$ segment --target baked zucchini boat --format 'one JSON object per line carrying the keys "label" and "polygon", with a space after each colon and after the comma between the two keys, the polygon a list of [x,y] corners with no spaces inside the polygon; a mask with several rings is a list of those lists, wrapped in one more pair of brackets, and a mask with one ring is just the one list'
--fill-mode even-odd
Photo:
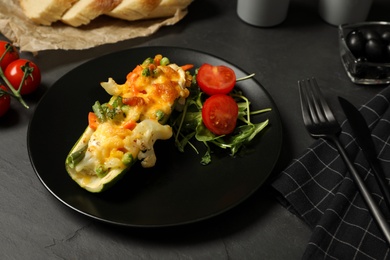
{"label": "baked zucchini boat", "polygon": [[172,136],[172,130],[170,126],[165,124],[175,106],[183,105],[189,94],[187,87],[191,86],[192,76],[184,70],[190,66],[181,67],[170,63],[168,58],[157,55],[153,58],[148,58],[127,75],[125,84],[118,84],[110,77],[107,82],[102,82],[101,85],[111,97],[107,103],[101,104],[98,100],[92,107],[92,111],[88,116],[88,126],[68,155],[65,163],[66,169],[70,176],[81,187],[91,192],[100,192],[111,186],[126,173],[136,161],[140,160],[143,167],[153,167],[156,162],[156,156],[153,148],[155,141],[159,139],[163,140],[168,139]]}

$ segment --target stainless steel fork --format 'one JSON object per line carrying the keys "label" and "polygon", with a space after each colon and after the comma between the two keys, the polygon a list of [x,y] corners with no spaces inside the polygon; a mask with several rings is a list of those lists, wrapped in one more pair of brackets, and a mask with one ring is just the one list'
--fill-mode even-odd
{"label": "stainless steel fork", "polygon": [[339,141],[338,136],[341,131],[341,128],[329,106],[321,93],[315,78],[309,78],[309,79],[298,81],[298,83],[300,94],[303,119],[305,125],[308,131],[312,136],[317,138],[321,137],[329,140],[335,144],[351,175],[357,187],[364,199],[370,211],[384,235],[389,245],[390,245],[390,227],[376,202],[367,188],[364,182],[358,173],[353,164],[348,157],[343,147]]}

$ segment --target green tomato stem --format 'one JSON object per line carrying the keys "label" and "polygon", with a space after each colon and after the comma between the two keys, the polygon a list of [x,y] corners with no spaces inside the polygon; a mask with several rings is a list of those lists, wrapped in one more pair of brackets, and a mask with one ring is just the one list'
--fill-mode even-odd
{"label": "green tomato stem", "polygon": [[0,64],[1,62],[7,53],[12,51],[12,46],[9,44],[6,45],[6,50],[5,51],[0,58]]}
{"label": "green tomato stem", "polygon": [[2,89],[0,89],[0,97],[4,95],[8,95],[14,98],[17,98],[13,93]]}
{"label": "green tomato stem", "polygon": [[22,80],[21,84],[18,90],[16,90],[5,76],[3,71],[1,67],[0,68],[0,76],[6,84],[12,93],[11,97],[12,96],[18,100],[24,107],[28,109],[29,107],[25,102],[22,97],[20,93],[21,86],[24,82],[26,77],[28,77],[25,75],[29,72],[25,71],[24,73],[25,73]]}
{"label": "green tomato stem", "polygon": [[[13,97],[19,101],[24,107],[28,109],[29,107],[25,102],[22,97],[20,93],[22,86],[23,85],[26,78],[30,75],[31,75],[33,68],[31,68],[28,63],[24,65],[31,69],[24,69],[24,74],[18,90],[16,90],[5,76],[3,70],[0,66],[0,76],[3,80],[12,93],[5,91],[1,91],[0,93],[4,94],[5,93]],[[7,53],[13,51],[11,44],[8,44],[6,50],[0,58],[0,64],[3,59]]]}

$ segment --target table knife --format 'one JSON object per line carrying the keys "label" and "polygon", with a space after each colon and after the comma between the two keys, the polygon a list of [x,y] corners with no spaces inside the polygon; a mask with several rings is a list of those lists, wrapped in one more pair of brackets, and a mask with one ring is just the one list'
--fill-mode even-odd
{"label": "table knife", "polygon": [[339,101],[343,110],[356,137],[357,142],[364,154],[371,168],[377,182],[383,195],[386,205],[390,211],[390,188],[384,174],[382,169],[377,158],[374,143],[371,134],[370,130],[364,118],[357,108],[344,98],[339,97]]}

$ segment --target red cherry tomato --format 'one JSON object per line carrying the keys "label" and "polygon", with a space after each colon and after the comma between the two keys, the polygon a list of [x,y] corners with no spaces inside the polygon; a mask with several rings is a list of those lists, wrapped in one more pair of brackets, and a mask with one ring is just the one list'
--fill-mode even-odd
{"label": "red cherry tomato", "polygon": [[4,73],[6,77],[15,89],[18,90],[21,81],[24,75],[24,71],[23,68],[28,66],[28,67],[32,68],[32,73],[25,80],[20,93],[23,95],[25,94],[29,94],[35,91],[39,85],[41,81],[41,74],[39,69],[37,65],[32,62],[28,60],[23,59],[19,59],[14,61],[8,65]]}
{"label": "red cherry tomato", "polygon": [[202,117],[204,125],[213,133],[217,135],[225,135],[229,134],[233,132],[236,126],[238,114],[238,106],[234,99],[230,96],[223,94],[217,94],[209,97],[205,102],[202,108]]}
{"label": "red cherry tomato", "polygon": [[[9,95],[8,94],[4,94],[0,93],[0,117],[1,117],[9,110],[10,106],[11,99]],[[8,90],[2,85],[0,85],[0,89],[4,90]]]}
{"label": "red cherry tomato", "polygon": [[[10,43],[5,41],[0,41],[0,58],[3,57],[0,63],[0,66],[3,71],[5,71],[6,67],[12,62],[20,58],[16,48]],[[7,52],[7,48],[10,48],[9,52],[8,50]],[[3,56],[4,54],[4,58]]]}
{"label": "red cherry tomato", "polygon": [[236,81],[236,76],[233,70],[230,68],[222,65],[218,66],[213,66],[207,63],[202,65],[199,69],[196,77],[197,83],[202,91],[209,95],[222,94],[227,94],[234,88]]}

